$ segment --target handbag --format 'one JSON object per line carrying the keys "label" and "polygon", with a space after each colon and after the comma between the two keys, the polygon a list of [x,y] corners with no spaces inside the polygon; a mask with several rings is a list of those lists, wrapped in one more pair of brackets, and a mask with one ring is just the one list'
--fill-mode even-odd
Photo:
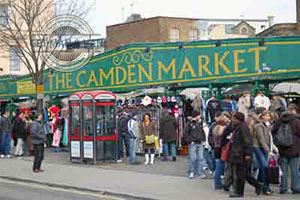
{"label": "handbag", "polygon": [[149,145],[155,143],[155,136],[153,135],[146,135],[145,138],[146,145],[147,144]]}
{"label": "handbag", "polygon": [[279,170],[280,171],[276,161],[274,158],[270,158],[269,162],[269,166],[264,168],[264,180],[269,183],[272,184],[278,184],[280,183],[279,179],[280,181],[280,174]]}
{"label": "handbag", "polygon": [[221,153],[221,157],[220,159],[225,162],[227,162],[229,158],[230,146],[231,142],[230,141],[222,147]]}
{"label": "handbag", "polygon": [[155,138],[155,146],[156,150],[159,150],[160,146],[159,139],[156,135],[154,138]]}

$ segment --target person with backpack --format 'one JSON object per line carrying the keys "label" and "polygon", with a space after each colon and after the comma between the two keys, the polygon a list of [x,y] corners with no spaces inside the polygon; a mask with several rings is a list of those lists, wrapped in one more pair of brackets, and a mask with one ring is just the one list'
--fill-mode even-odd
{"label": "person with backpack", "polygon": [[279,151],[280,158],[279,163],[283,172],[281,180],[280,191],[281,194],[284,194],[288,192],[288,169],[290,166],[291,172],[291,189],[294,194],[300,194],[299,166],[300,164],[300,121],[294,113],[295,109],[296,108],[288,106],[288,111],[282,113],[279,119],[276,121],[272,130],[272,133],[275,145],[278,147]]}
{"label": "person with backpack", "polygon": [[184,132],[184,137],[186,141],[189,145],[189,155],[191,166],[190,164],[189,175],[189,179],[193,179],[195,175],[198,175],[199,180],[200,179],[204,179],[207,177],[204,173],[203,165],[204,155],[204,147],[203,145],[206,140],[206,136],[203,129],[202,121],[200,111],[196,110],[194,110],[192,114],[192,120],[189,121],[186,126]]}

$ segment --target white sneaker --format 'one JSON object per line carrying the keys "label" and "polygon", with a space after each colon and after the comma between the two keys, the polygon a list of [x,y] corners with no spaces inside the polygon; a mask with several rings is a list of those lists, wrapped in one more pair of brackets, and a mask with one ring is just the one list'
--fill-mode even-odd
{"label": "white sneaker", "polygon": [[6,157],[2,154],[0,157],[2,158]]}
{"label": "white sneaker", "polygon": [[7,155],[6,158],[11,158],[11,155]]}
{"label": "white sneaker", "polygon": [[189,179],[193,179],[194,177],[194,173],[193,172],[189,174]]}
{"label": "white sneaker", "polygon": [[118,161],[117,159],[117,163],[122,163],[123,162],[122,159],[119,159]]}
{"label": "white sneaker", "polygon": [[200,179],[206,179],[207,178],[206,175],[203,174],[197,177]]}

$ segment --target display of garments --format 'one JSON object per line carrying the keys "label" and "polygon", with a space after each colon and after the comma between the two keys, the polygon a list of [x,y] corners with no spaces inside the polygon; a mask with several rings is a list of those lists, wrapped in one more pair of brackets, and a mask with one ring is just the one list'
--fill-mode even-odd
{"label": "display of garments", "polygon": [[254,100],[254,104],[255,108],[263,107],[268,110],[269,110],[270,104],[271,106],[270,100],[269,98],[263,95],[264,96],[259,95],[257,96],[256,96]]}
{"label": "display of garments", "polygon": [[243,96],[239,98],[238,105],[238,111],[242,113],[246,116],[248,116],[249,111],[251,107],[251,96]]}
{"label": "display of garments", "polygon": [[206,108],[208,113],[209,119],[208,121],[211,123],[215,121],[215,117],[216,113],[221,111],[221,107],[220,102],[216,99],[212,99],[214,98],[208,100]]}
{"label": "display of garments", "polygon": [[61,146],[60,145],[60,141],[62,136],[62,131],[58,129],[57,128],[53,135],[53,139],[52,146],[57,147]]}
{"label": "display of garments", "polygon": [[64,129],[63,134],[63,144],[64,146],[68,146],[69,140],[69,132],[68,125],[69,121],[70,120],[66,119],[64,121],[64,127],[63,131]]}

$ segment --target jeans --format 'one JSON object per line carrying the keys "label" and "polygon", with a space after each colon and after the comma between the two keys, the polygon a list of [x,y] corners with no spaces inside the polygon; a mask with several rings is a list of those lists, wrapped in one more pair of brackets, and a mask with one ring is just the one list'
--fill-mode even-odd
{"label": "jeans", "polygon": [[164,158],[168,158],[169,152],[169,148],[168,148],[170,144],[171,153],[171,156],[174,157],[178,156],[177,155],[176,148],[176,142],[173,142],[169,143],[165,142],[164,144],[163,142],[163,154]]}
{"label": "jeans", "polygon": [[215,189],[221,189],[223,185],[222,186],[222,181],[221,176],[224,172],[225,164],[225,162],[219,159],[216,159],[216,167],[214,176],[215,184]]}
{"label": "jeans", "polygon": [[300,186],[299,173],[300,157],[281,157],[280,160],[280,164],[283,174],[281,178],[281,192],[287,192],[288,190],[288,167],[290,167],[291,171],[291,188],[293,192],[300,192]]}
{"label": "jeans", "polygon": [[3,132],[2,134],[1,141],[2,150],[2,154],[6,156],[10,154],[11,137],[11,135],[12,134],[8,133]]}
{"label": "jeans", "polygon": [[189,147],[189,153],[190,163],[189,167],[190,173],[194,173],[196,175],[204,175],[203,163],[204,155],[204,149],[203,144],[190,144]]}
{"label": "jeans", "polygon": [[27,139],[27,137],[24,141],[23,150],[23,155],[26,156],[28,155],[28,146],[27,141],[28,143]]}
{"label": "jeans", "polygon": [[268,156],[263,148],[258,148],[254,147],[253,150],[253,151],[255,155],[259,170],[259,172],[257,180],[264,183],[263,191],[265,192],[270,191],[269,183],[265,181],[264,180],[264,168],[267,167],[268,167]]}
{"label": "jeans", "polygon": [[136,150],[137,144],[137,140],[133,138],[132,138],[130,139],[129,140],[129,163],[132,164],[137,162],[136,152],[137,148]]}
{"label": "jeans", "polygon": [[208,149],[204,149],[204,158],[207,164],[207,166],[213,173],[215,170],[216,166],[214,152],[213,150],[209,151]]}
{"label": "jeans", "polygon": [[34,158],[33,171],[36,170],[41,169],[41,164],[44,157],[44,144],[34,144]]}

